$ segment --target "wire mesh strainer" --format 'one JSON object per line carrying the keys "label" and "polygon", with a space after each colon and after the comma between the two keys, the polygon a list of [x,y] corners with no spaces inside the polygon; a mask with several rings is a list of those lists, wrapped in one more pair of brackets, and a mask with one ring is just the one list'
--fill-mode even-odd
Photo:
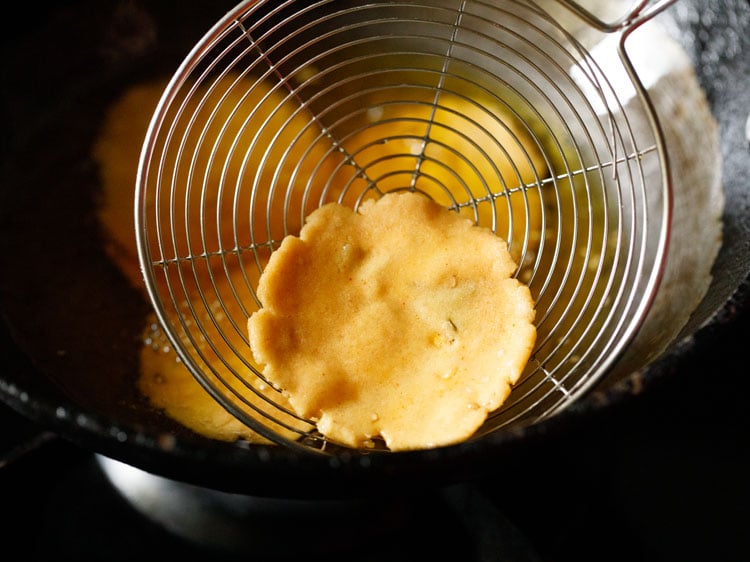
{"label": "wire mesh strainer", "polygon": [[[137,245],[146,285],[158,318],[181,359],[206,390],[230,412],[267,439],[300,450],[333,450],[311,422],[295,415],[253,362],[246,329],[247,317],[261,305],[254,290],[264,266],[285,235],[298,233],[306,215],[331,200],[356,208],[363,200],[395,190],[416,190],[492,229],[506,241],[519,266],[516,275],[529,286],[536,301],[538,339],[529,365],[504,406],[492,414],[474,438],[496,430],[541,421],[568,407],[604,376],[641,326],[655,293],[664,263],[670,222],[670,180],[659,124],[624,48],[627,35],[675,1],[640,2],[621,19],[609,24],[572,2],[384,1],[260,1],[243,2],[227,15],[195,46],[167,87],[147,134],[140,162],[135,202]],[[619,37],[620,69],[599,67],[587,46],[608,33]],[[637,96],[624,100],[610,76],[624,69]]]}

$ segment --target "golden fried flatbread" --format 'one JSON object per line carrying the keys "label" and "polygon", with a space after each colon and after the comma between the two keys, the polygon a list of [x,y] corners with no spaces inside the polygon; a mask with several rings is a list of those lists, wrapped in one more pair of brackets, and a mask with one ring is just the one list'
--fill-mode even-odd
{"label": "golden fried flatbread", "polygon": [[535,344],[534,305],[528,288],[512,276],[517,268],[502,238],[417,193],[392,192],[376,200],[364,201],[358,212],[333,202],[310,214],[299,236],[287,236],[270,260],[259,281],[257,292],[263,306],[247,320],[251,349],[265,376],[288,396],[290,404],[301,415],[316,421],[319,431],[333,441],[352,447],[367,447],[380,436],[392,451],[428,448],[459,442],[471,436],[493,410],[501,405],[520,376]]}

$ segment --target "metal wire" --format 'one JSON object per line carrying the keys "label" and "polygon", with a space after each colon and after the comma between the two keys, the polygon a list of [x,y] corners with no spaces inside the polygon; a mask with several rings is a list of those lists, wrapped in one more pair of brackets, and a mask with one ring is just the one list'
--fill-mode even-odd
{"label": "metal wire", "polygon": [[[260,304],[254,289],[266,262],[286,234],[296,234],[308,213],[329,200],[356,207],[364,200],[397,189],[418,190],[503,236],[519,265],[516,275],[529,285],[536,302],[538,339],[529,366],[505,405],[491,416],[476,436],[545,419],[566,408],[605,376],[639,328],[657,288],[668,242],[670,202],[669,170],[658,121],[624,49],[625,36],[672,2],[642,2],[617,24],[607,24],[569,2],[505,1],[306,1],[245,1],[217,23],[195,47],[173,77],[157,109],[141,154],[136,199],[138,249],[146,285],[159,320],[182,360],[201,384],[230,412],[270,440],[300,450],[330,450],[332,445],[315,432],[314,424],[295,415],[252,361],[245,320]],[[588,32],[621,33],[620,58],[638,96],[623,101],[611,80],[612,69],[600,67],[575,31],[583,23]]]}

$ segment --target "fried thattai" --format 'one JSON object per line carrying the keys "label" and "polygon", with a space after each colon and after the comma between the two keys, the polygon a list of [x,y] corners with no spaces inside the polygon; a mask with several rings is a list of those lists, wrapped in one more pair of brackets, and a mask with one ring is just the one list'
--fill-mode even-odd
{"label": "fried thattai", "polygon": [[357,211],[336,203],[324,205],[309,216],[299,236],[287,236],[271,258],[259,281],[258,291],[263,307],[248,319],[250,344],[257,362],[264,365],[264,375],[284,392],[298,414],[315,420],[319,431],[333,441],[353,447],[372,447],[372,440],[381,436],[391,450],[428,448],[459,442],[471,436],[491,412],[502,404],[521,375],[535,343],[534,306],[528,287],[512,276],[518,270],[502,238],[417,193],[393,192],[364,202]]}

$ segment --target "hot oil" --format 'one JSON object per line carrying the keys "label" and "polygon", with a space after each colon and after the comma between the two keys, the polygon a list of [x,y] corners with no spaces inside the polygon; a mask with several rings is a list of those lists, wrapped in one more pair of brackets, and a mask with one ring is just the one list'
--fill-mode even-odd
{"label": "hot oil", "polygon": [[[325,201],[337,201],[350,206],[392,190],[416,189],[496,233],[508,242],[511,254],[519,265],[518,278],[528,283],[537,302],[538,350],[560,349],[550,356],[573,362],[581,359],[575,344],[581,325],[595,324],[594,313],[582,312],[588,302],[598,300],[600,270],[595,267],[607,244],[601,199],[590,195],[601,171],[585,175],[580,155],[553,142],[538,120],[462,82],[450,93],[425,87],[374,90],[361,99],[338,106],[336,115],[349,114],[349,119],[330,119],[325,128],[297,111],[296,100],[283,100],[281,92],[264,107],[259,100],[273,89],[270,84],[256,84],[256,95],[245,98],[250,81],[230,79],[207,93],[201,110],[196,97],[184,118],[177,117],[174,134],[183,139],[181,153],[169,149],[158,154],[166,168],[175,170],[177,200],[160,193],[166,244],[152,246],[152,254],[180,270],[188,298],[179,298],[176,306],[188,319],[185,332],[204,362],[216,367],[214,381],[220,388],[228,387],[242,399],[288,423],[287,437],[293,438],[311,428],[276,407],[287,408],[283,397],[252,374],[261,370],[253,363],[245,331],[245,320],[259,305],[253,289],[270,250],[287,234],[297,234],[306,214]],[[110,238],[109,255],[136,287],[143,287],[132,237],[132,197],[140,143],[166,82],[157,81],[132,88],[110,110],[95,153],[102,169],[104,197],[99,216]],[[152,314],[145,320],[138,389],[158,408],[186,427],[214,439],[265,441],[215,402],[184,366]],[[550,376],[532,360],[520,385],[528,396],[542,395]],[[263,124],[273,112],[277,121],[266,136],[257,136],[250,114]],[[205,130],[190,128],[190,112],[211,123]],[[169,223],[170,204],[187,220]],[[175,263],[174,258],[190,255],[203,258]],[[515,402],[513,392],[506,408],[512,414]],[[201,288],[206,301],[194,297]],[[487,426],[500,423],[496,417]]]}
{"label": "hot oil", "polygon": [[[160,204],[182,206],[190,219],[165,235],[166,242],[162,247],[154,245],[152,254],[168,259],[176,256],[203,255],[224,248],[259,246],[250,260],[267,260],[269,240],[282,238],[286,231],[300,229],[302,210],[285,208],[279,203],[252,221],[247,213],[241,216],[233,212],[235,206],[250,205],[246,200],[235,202],[230,195],[217,191],[226,163],[230,177],[242,174],[244,152],[233,153],[232,140],[238,136],[248,145],[256,145],[256,165],[268,144],[268,138],[254,139],[251,127],[241,131],[249,110],[231,116],[233,106],[241,103],[242,89],[219,104],[219,95],[204,91],[208,98],[207,108],[218,107],[220,112],[207,131],[189,128],[187,120],[179,122],[173,134],[183,138],[181,154],[188,155],[194,168],[208,171],[206,177],[191,176],[187,166],[178,166],[176,152],[164,151],[160,156],[167,166],[176,167],[179,182],[194,181],[197,186],[176,200]],[[131,212],[136,169],[141,146],[152,112],[166,87],[166,81],[158,80],[130,88],[109,110],[93,154],[99,164],[103,190],[98,215],[108,239],[107,253],[134,286],[144,291],[133,235],[134,226]],[[243,332],[247,315],[257,308],[257,299],[247,291],[240,301],[234,296],[235,286],[257,282],[258,269],[253,264],[239,263],[239,252],[233,252],[220,264],[218,260],[189,262],[180,266],[186,283],[186,289],[196,303],[198,286],[209,281],[208,269],[227,269],[230,277],[218,281],[221,285],[208,292],[204,310],[190,310],[186,298],[178,299],[179,313],[195,317],[187,323],[185,337],[192,337],[201,354],[217,366],[226,383],[245,399],[263,409],[263,400],[247,389],[241,379],[249,379],[251,355],[246,348],[246,337]],[[190,429],[212,438],[227,440],[242,438],[252,441],[265,441],[222,408],[196,381],[180,359],[153,314],[145,318],[138,387],[154,406]],[[270,186],[275,170],[257,165],[257,177],[247,180]],[[200,208],[218,209],[218,219],[203,229]],[[253,383],[259,394],[273,393],[273,401],[283,403],[283,397],[260,383]],[[199,100],[195,98],[188,109],[200,115]],[[274,117],[281,124],[291,115],[289,110]],[[206,342],[222,341],[228,337],[229,342],[216,349]],[[256,277],[248,280],[240,272],[240,267]],[[222,319],[221,329],[213,325],[212,318]],[[268,92],[257,90],[253,103]],[[243,240],[235,240],[234,232],[243,232]],[[270,109],[258,118],[268,118]],[[298,126],[290,136],[300,133]],[[289,162],[297,162],[293,153]],[[290,426],[300,425],[291,419]],[[235,345],[243,349],[238,355]],[[292,142],[282,137],[279,142]]]}

